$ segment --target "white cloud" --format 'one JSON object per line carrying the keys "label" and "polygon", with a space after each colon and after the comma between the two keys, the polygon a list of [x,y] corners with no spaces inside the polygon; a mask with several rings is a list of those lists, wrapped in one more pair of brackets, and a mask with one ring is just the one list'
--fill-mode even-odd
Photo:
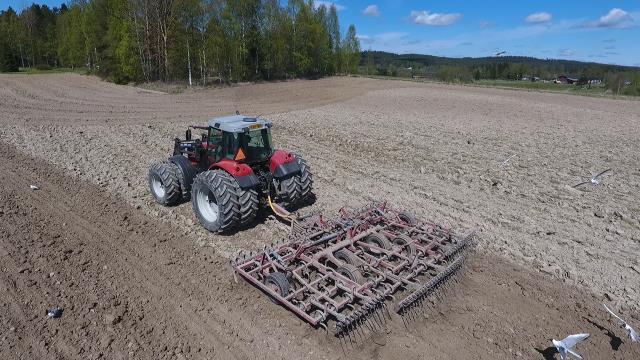
{"label": "white cloud", "polygon": [[567,57],[571,57],[575,55],[575,53],[573,50],[569,49],[562,49],[558,52],[558,56],[561,57],[565,58]]}
{"label": "white cloud", "polygon": [[547,23],[551,21],[553,16],[549,13],[545,12],[539,12],[528,15],[524,20],[528,23],[538,24],[541,23]]}
{"label": "white cloud", "polygon": [[613,8],[605,15],[599,18],[599,20],[587,22],[583,24],[583,27],[594,28],[628,28],[632,27],[634,20],[632,16],[627,12],[621,9],[617,8]]}
{"label": "white cloud", "polygon": [[480,21],[479,26],[482,29],[488,29],[494,27],[494,23],[487,21]]}
{"label": "white cloud", "polygon": [[421,25],[434,26],[447,26],[453,24],[462,18],[462,14],[458,13],[450,13],[446,14],[436,13],[430,13],[427,11],[411,11],[410,18],[413,23]]}
{"label": "white cloud", "polygon": [[321,0],[317,0],[315,1],[314,2],[314,6],[316,9],[322,7],[320,6],[325,6],[327,10],[333,5],[334,6],[335,6],[337,11],[345,10],[346,6],[341,5],[336,3],[337,2],[325,1]]}
{"label": "white cloud", "polygon": [[380,11],[377,5],[370,5],[366,7],[363,12],[363,15],[368,16],[376,17],[380,16]]}
{"label": "white cloud", "polygon": [[373,42],[373,38],[370,36],[366,35],[362,35],[358,34],[357,36],[356,34],[357,39],[362,43],[366,44],[370,44]]}

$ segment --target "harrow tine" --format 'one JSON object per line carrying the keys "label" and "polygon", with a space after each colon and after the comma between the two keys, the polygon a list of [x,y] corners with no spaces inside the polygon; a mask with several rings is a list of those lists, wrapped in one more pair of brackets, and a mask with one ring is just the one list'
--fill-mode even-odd
{"label": "harrow tine", "polygon": [[383,311],[383,315],[386,311],[386,315],[388,316],[388,320],[392,320],[389,310],[386,304],[384,303],[383,302],[383,307],[385,311],[384,313]]}
{"label": "harrow tine", "polygon": [[372,324],[368,321],[366,321],[365,323],[365,327],[366,325],[367,327],[371,332],[375,332],[375,331]]}
{"label": "harrow tine", "polygon": [[383,318],[381,317],[378,309],[375,309],[373,315],[374,313],[374,317],[376,318],[380,325],[381,329],[385,326],[384,325]]}

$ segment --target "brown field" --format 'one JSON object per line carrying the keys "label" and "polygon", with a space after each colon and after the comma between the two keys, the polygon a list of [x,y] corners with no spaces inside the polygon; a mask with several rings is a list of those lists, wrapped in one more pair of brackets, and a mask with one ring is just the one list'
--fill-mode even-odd
{"label": "brown field", "polygon": [[[360,359],[541,359],[554,357],[550,340],[583,331],[593,334],[577,351],[589,359],[640,359],[640,345],[629,342],[624,331],[601,308],[606,301],[639,329],[640,320],[640,101],[592,98],[556,94],[340,77],[318,80],[260,84],[168,94],[103,82],[93,77],[57,73],[53,75],[0,75],[0,306],[0,358],[215,359],[333,359],[342,357]],[[272,118],[276,145],[303,154],[313,169],[318,200],[310,209],[332,215],[342,206],[355,207],[376,199],[386,199],[417,214],[464,231],[478,228],[478,246],[459,283],[406,329],[398,317],[385,330],[344,354],[338,342],[320,330],[313,329],[245,283],[234,284],[227,261],[239,251],[256,249],[284,235],[270,217],[248,230],[229,236],[214,235],[200,228],[188,202],[172,209],[158,206],[146,190],[148,165],[167,156],[187,125],[204,123],[208,118],[237,111]],[[600,186],[574,190],[571,186],[606,168],[613,169]],[[45,310],[57,304],[66,309],[60,319],[46,319]],[[29,191],[29,184],[39,185],[41,191]],[[516,154],[505,167],[500,162]]]}

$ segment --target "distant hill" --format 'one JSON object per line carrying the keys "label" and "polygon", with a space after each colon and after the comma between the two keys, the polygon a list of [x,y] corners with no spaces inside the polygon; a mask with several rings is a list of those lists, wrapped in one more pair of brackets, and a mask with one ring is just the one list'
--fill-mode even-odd
{"label": "distant hill", "polygon": [[434,77],[445,68],[456,68],[462,71],[468,71],[475,79],[496,78],[515,79],[525,75],[551,79],[561,75],[568,75],[576,77],[584,76],[590,78],[602,78],[608,73],[630,72],[631,73],[640,72],[640,68],[636,67],[603,64],[592,62],[585,62],[570,60],[548,59],[540,59],[532,57],[516,56],[484,57],[474,58],[470,57],[456,58],[416,54],[397,54],[380,51],[362,51],[361,56],[360,67],[363,72],[374,71],[379,75],[406,76],[408,72],[415,76]]}

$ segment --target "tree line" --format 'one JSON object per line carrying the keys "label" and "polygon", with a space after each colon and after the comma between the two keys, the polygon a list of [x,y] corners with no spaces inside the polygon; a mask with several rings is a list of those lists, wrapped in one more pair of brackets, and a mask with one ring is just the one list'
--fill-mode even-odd
{"label": "tree line", "polygon": [[489,57],[475,58],[451,58],[427,55],[409,54],[400,55],[381,51],[364,51],[361,56],[360,63],[360,72],[372,75],[407,77],[417,77],[448,82],[460,82],[464,83],[480,80],[520,80],[524,78],[551,80],[563,75],[579,79],[578,84],[587,83],[591,80],[603,81],[605,87],[616,93],[621,92],[631,94],[640,93],[640,72],[639,67],[633,67],[568,60],[546,59],[518,56]]}
{"label": "tree line", "polygon": [[0,71],[16,71],[21,67],[59,67],[82,68],[119,83],[150,81],[186,80],[203,85],[213,82],[232,82],[264,79],[268,80],[301,77],[317,77],[335,74],[356,72],[360,57],[360,46],[354,25],[349,26],[346,34],[342,37],[336,7],[316,6],[312,0],[289,0],[282,6],[279,0],[75,0],[56,9],[34,4],[18,13],[11,8],[0,12]]}

